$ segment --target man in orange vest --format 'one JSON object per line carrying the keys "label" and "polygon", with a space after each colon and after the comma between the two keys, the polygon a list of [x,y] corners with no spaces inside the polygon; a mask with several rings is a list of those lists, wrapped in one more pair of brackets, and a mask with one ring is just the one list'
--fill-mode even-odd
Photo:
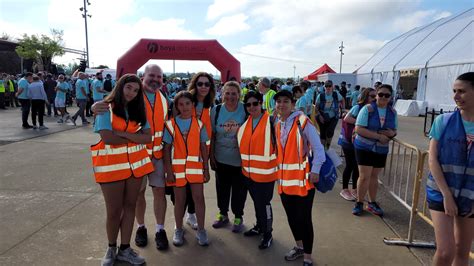
{"label": "man in orange vest", "polygon": [[[148,179],[149,184],[152,188],[154,199],[153,203],[156,222],[156,227],[155,240],[158,250],[166,250],[169,246],[164,224],[167,204],[165,194],[165,175],[163,166],[162,153],[163,146],[162,142],[163,132],[168,113],[168,101],[165,95],[161,91],[163,84],[163,70],[156,64],[146,65],[142,82],[144,89],[144,96],[147,113],[147,119],[152,132],[152,143],[147,145],[148,151],[154,165],[155,171],[148,175]],[[144,219],[146,208],[145,192],[147,183],[147,179],[143,178],[144,182],[137,201],[136,212],[136,218],[138,225],[135,242],[138,247],[145,247],[148,243],[147,230]],[[100,113],[109,109],[108,104],[101,101],[94,104],[92,108],[94,113]]]}

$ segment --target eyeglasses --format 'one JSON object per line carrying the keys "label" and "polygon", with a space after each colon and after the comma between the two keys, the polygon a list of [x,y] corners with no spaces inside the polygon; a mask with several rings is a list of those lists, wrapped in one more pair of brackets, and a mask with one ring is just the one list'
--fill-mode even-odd
{"label": "eyeglasses", "polygon": [[248,102],[243,105],[248,108],[248,107],[253,106],[255,107],[259,105],[261,103],[259,102]]}
{"label": "eyeglasses", "polygon": [[204,85],[206,87],[210,87],[211,84],[208,82],[198,82],[195,84],[199,87],[203,86]]}
{"label": "eyeglasses", "polygon": [[379,93],[377,94],[381,99],[382,97],[389,98],[391,97],[391,94],[389,93]]}

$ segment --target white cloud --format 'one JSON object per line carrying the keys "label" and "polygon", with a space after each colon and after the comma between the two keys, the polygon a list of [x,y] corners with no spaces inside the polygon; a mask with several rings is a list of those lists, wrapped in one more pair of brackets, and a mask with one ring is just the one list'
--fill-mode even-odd
{"label": "white cloud", "polygon": [[231,16],[226,17],[222,17],[214,26],[206,30],[206,33],[210,35],[221,36],[226,36],[236,34],[250,29],[249,25],[246,21],[248,18],[248,16],[242,13]]}
{"label": "white cloud", "polygon": [[434,10],[420,10],[410,14],[396,18],[393,23],[392,27],[396,30],[400,32],[405,32],[410,30],[416,27],[422,26],[433,21],[453,15],[449,12],[445,11],[441,12]]}
{"label": "white cloud", "polygon": [[450,12],[445,11],[443,12],[442,12],[434,16],[433,20],[437,20],[443,18],[451,16],[453,14]]}
{"label": "white cloud", "polygon": [[209,20],[213,20],[218,18],[224,15],[233,14],[240,11],[242,8],[246,7],[249,1],[247,0],[214,0],[214,3],[209,6],[208,8],[207,15],[207,19]]}

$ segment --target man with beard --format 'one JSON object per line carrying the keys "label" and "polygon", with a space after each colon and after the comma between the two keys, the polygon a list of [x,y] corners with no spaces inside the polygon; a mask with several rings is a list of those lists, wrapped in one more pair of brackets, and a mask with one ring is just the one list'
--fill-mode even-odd
{"label": "man with beard", "polygon": [[101,72],[97,72],[95,76],[95,78],[92,83],[93,97],[93,101],[96,102],[103,100],[104,96],[106,92],[103,87],[103,77]]}
{"label": "man with beard", "polygon": [[[165,122],[168,118],[168,102],[166,97],[161,90],[163,83],[163,74],[162,69],[157,65],[154,64],[146,66],[142,82],[144,90],[144,96],[147,113],[147,119],[152,132],[152,142],[147,145],[148,152],[152,160],[155,171],[148,175],[148,183],[152,188],[154,199],[154,212],[156,221],[155,232],[155,240],[157,249],[164,250],[168,248],[168,240],[164,227],[166,208],[167,204],[165,196],[165,177],[163,165],[163,146],[162,142],[164,126]],[[138,225],[135,242],[138,247],[144,247],[148,244],[147,230],[144,220],[146,207],[145,194],[147,179],[143,178],[144,182],[137,201],[136,212],[136,218]],[[92,110],[95,114],[107,111],[109,107],[107,103],[100,101],[93,105]]]}

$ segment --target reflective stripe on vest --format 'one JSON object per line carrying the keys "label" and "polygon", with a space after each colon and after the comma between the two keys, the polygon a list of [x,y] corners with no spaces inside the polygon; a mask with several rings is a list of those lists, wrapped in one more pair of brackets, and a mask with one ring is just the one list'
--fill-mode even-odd
{"label": "reflective stripe on vest", "polygon": [[[94,173],[96,182],[101,183],[113,182],[126,179],[133,175],[137,178],[141,177],[153,171],[154,169],[149,156],[147,152],[146,145],[132,143],[116,145],[106,145],[102,139],[99,143],[91,146],[91,153]],[[140,126],[135,121],[126,121],[122,118],[115,115],[110,107],[112,129],[115,131],[119,131],[131,133],[136,133]]]}
{"label": "reflective stripe on vest", "polygon": [[166,127],[173,139],[172,150],[172,166],[176,181],[174,185],[178,187],[182,187],[189,183],[204,183],[203,164],[200,160],[201,156],[200,145],[200,134],[203,124],[197,118],[192,117],[188,134],[186,140],[184,138],[174,118],[166,122]]}
{"label": "reflective stripe on vest", "polygon": [[[441,166],[444,178],[455,200],[460,215],[468,215],[472,210],[474,199],[474,145],[468,148],[464,125],[459,110],[452,113],[443,115],[443,122],[445,130],[442,133],[437,147],[438,151],[438,161]],[[431,202],[443,202],[443,197],[431,173],[430,172],[427,182],[427,199]]]}
{"label": "reflective stripe on vest", "polygon": [[243,174],[256,182],[271,182],[277,179],[278,164],[274,146],[272,142],[270,117],[267,112],[264,112],[254,130],[253,127],[253,119],[251,115],[239,129],[237,133],[237,138],[241,155],[242,169]]}
{"label": "reflective stripe on vest", "polygon": [[163,147],[162,142],[164,126],[166,120],[168,116],[168,103],[166,97],[158,90],[155,94],[155,101],[153,105],[151,105],[150,101],[144,92],[144,98],[146,107],[147,115],[147,120],[150,126],[151,131],[152,135],[152,142],[149,144],[147,144],[148,154],[153,157],[157,159],[161,159],[163,155],[162,154]]}
{"label": "reflective stripe on vest", "polygon": [[290,195],[306,196],[308,193],[307,191],[315,187],[312,183],[307,181],[310,170],[307,156],[305,153],[305,143],[296,122],[299,121],[303,131],[309,119],[304,115],[300,115],[299,117],[295,117],[288,135],[284,149],[281,140],[281,121],[278,121],[276,128],[276,133],[278,148],[278,192]]}

